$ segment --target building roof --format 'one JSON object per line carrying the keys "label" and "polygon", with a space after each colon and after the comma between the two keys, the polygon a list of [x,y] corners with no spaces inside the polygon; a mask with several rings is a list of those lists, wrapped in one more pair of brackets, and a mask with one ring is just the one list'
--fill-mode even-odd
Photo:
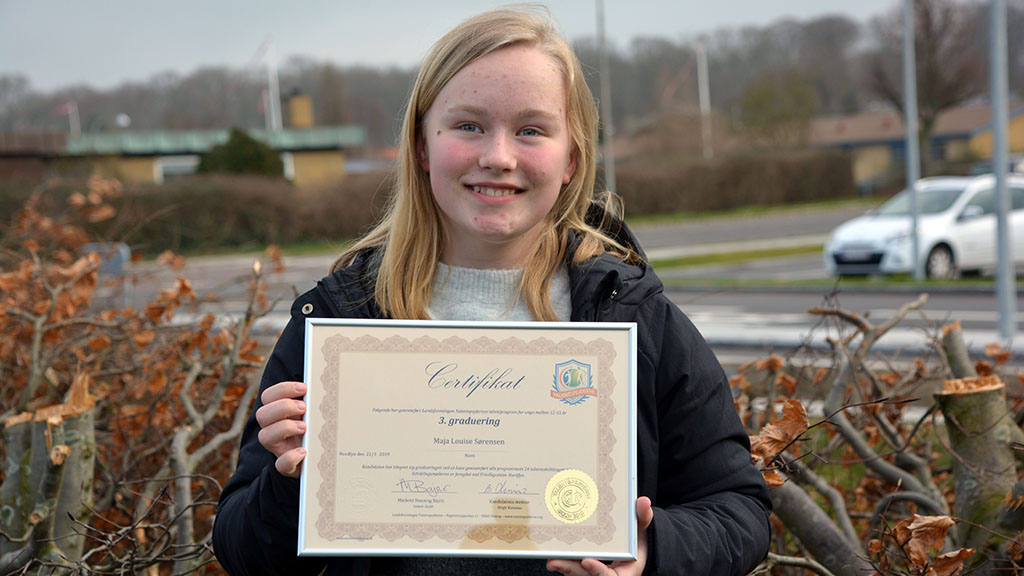
{"label": "building roof", "polygon": [[[812,144],[824,146],[835,146],[891,142],[904,140],[905,136],[902,114],[894,110],[885,110],[856,115],[819,117],[811,121],[809,140]],[[987,104],[958,107],[944,111],[937,119],[933,137],[941,139],[958,138],[969,138],[981,131],[990,129],[991,119],[991,107]],[[1010,118],[1024,113],[1024,105],[1015,102],[1010,108]]]}
{"label": "building roof", "polygon": [[37,156],[58,155],[62,153],[65,148],[67,137],[66,132],[40,132],[0,132],[0,156],[16,156],[20,155],[29,156]]}
{"label": "building roof", "polygon": [[[71,156],[118,155],[164,155],[203,154],[215,146],[227,142],[230,134],[230,130],[202,130],[198,131],[163,131],[141,132],[131,131],[90,133],[68,138],[64,154]],[[285,129],[269,132],[265,130],[246,130],[249,135],[279,151],[326,150],[363,147],[367,139],[365,128],[358,126],[336,126],[301,129]]]}

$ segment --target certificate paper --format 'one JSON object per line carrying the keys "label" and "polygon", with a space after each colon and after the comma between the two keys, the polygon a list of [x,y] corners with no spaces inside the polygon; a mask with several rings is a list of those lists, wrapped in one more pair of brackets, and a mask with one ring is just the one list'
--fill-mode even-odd
{"label": "certificate paper", "polygon": [[636,556],[636,478],[635,449],[636,325],[608,323],[473,323],[459,322],[307,319],[305,353],[307,452],[300,482],[299,555],[457,556],[632,559]]}

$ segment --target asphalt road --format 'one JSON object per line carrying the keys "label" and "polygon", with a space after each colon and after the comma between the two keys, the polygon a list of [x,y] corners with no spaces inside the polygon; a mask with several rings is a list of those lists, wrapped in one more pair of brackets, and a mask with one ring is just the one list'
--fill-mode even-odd
{"label": "asphalt road", "polygon": [[[670,290],[667,295],[687,314],[713,347],[789,349],[805,344],[828,350],[827,338],[852,332],[850,325],[838,322],[836,317],[810,313],[813,308],[839,309],[859,315],[877,326],[893,318],[901,307],[915,301],[921,294],[911,291],[845,291],[840,284],[839,291],[789,290],[777,291],[754,288],[738,290]],[[974,353],[982,354],[985,346],[993,342],[1003,344],[998,334],[999,311],[995,295],[991,291],[971,290],[943,290],[929,292],[924,305],[906,315],[904,320],[878,342],[877,349],[893,353],[916,353],[927,347],[945,324],[960,321],[967,343]],[[1016,314],[1018,333],[1024,325],[1024,311]],[[1023,343],[1019,337],[1015,343],[1015,351]],[[1018,296],[1018,310],[1023,310],[1021,300]]]}
{"label": "asphalt road", "polygon": [[[820,255],[766,259],[737,264],[697,266],[658,271],[664,278],[694,278],[745,277],[745,287],[741,290],[670,290],[670,297],[681,306],[716,349],[796,345],[807,338],[819,319],[807,314],[807,309],[822,303],[827,290],[781,290],[771,287],[757,288],[757,279],[826,277]],[[711,253],[756,248],[787,240],[798,244],[813,240],[821,241],[834,226],[863,212],[861,207],[842,207],[741,217],[689,221],[673,224],[636,226],[634,230],[649,254]],[[197,293],[211,297],[205,309],[230,316],[242,311],[253,262],[260,255],[190,258],[181,273],[190,280]],[[993,293],[975,290],[933,292],[924,310],[929,321],[960,319],[977,350],[998,338],[998,310]],[[264,264],[271,297],[280,301],[274,313],[266,319],[266,333],[275,334],[287,319],[288,305],[295,296],[313,286],[328,271],[333,254],[285,258],[283,273],[269,273],[269,263]],[[918,295],[901,290],[860,292],[840,285],[839,303],[845,308],[878,320]],[[152,263],[136,264],[135,272],[139,281],[129,299],[137,306],[174,281],[175,273]],[[931,328],[920,319],[903,331],[896,331],[879,344],[894,349],[920,342],[921,332]],[[1024,352],[1024,339],[1013,345]],[[1018,314],[1018,332],[1024,319]],[[815,337],[824,338],[826,334],[819,331]]]}
{"label": "asphalt road", "polygon": [[[796,239],[798,243],[805,238],[823,237],[839,223],[863,213],[863,207],[844,206],[825,209],[795,211],[761,215],[693,220],[667,224],[637,225],[632,228],[650,257],[740,250],[764,246],[767,241]],[[214,292],[221,300],[234,300],[244,295],[253,261],[262,255],[190,257],[181,273],[189,279],[197,292],[204,294]],[[284,273],[266,276],[275,294],[289,299],[314,285],[316,280],[327,274],[334,254],[286,257]],[[134,294],[137,301],[145,301],[174,279],[176,273],[157,263],[135,264],[135,272],[140,278]],[[734,267],[717,269],[712,267],[691,268],[693,274],[730,275]],[[667,275],[691,274],[685,270]],[[816,258],[801,257],[801,261],[808,262]]]}

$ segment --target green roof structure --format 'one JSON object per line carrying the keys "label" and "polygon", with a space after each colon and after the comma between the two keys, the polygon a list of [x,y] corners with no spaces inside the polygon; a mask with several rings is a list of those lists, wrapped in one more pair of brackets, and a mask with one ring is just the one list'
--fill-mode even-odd
{"label": "green roof structure", "polygon": [[[66,156],[129,155],[142,156],[165,155],[203,154],[215,146],[227,142],[230,130],[201,130],[194,131],[108,132],[83,134],[77,137],[69,137],[66,142]],[[335,126],[298,129],[283,129],[275,131],[260,130],[245,130],[253,138],[267,144],[273,149],[283,152],[307,150],[330,150],[346,148],[358,148],[365,145],[367,139],[365,127],[357,126]]]}

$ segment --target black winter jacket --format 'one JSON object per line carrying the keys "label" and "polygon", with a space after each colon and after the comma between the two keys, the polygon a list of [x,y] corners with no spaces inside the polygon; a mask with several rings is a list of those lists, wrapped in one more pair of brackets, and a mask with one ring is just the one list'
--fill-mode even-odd
{"label": "black winter jacket", "polygon": [[[743,576],[753,569],[767,553],[770,531],[768,520],[771,505],[766,486],[750,459],[748,438],[737,416],[724,372],[695,327],[663,293],[661,282],[650,268],[628,265],[608,254],[570,267],[572,322],[638,322],[637,446],[638,494],[650,497],[654,507],[654,520],[648,531],[649,553],[645,574],[700,576]],[[243,434],[237,469],[221,493],[212,544],[222,566],[231,574],[319,574],[386,574],[416,566],[388,559],[296,557],[299,481],[279,475],[274,466],[274,456],[258,443],[257,402]],[[376,267],[371,254],[363,253],[348,267],[327,277],[293,303],[290,320],[269,357],[260,390],[280,381],[302,381],[305,317],[381,318],[372,298]],[[435,563],[428,573],[547,574],[542,560],[457,560],[451,564]]]}

